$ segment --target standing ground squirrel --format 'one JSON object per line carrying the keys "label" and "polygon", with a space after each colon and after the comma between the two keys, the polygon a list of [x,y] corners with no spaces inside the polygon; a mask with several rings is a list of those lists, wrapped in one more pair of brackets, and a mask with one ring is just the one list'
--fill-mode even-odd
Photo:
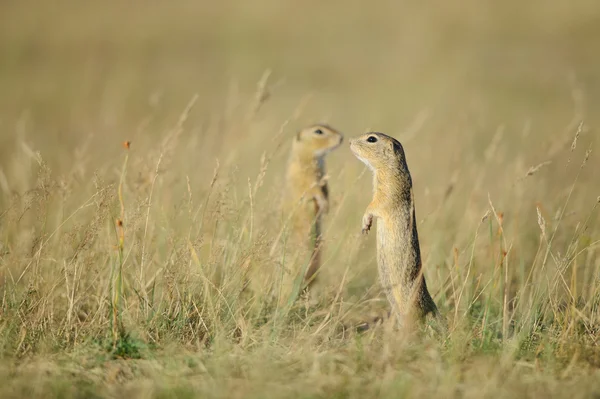
{"label": "standing ground squirrel", "polygon": [[327,125],[317,124],[299,131],[294,138],[288,165],[286,179],[287,187],[285,191],[287,197],[285,202],[291,218],[291,225],[292,241],[308,251],[298,251],[301,256],[306,255],[306,259],[301,258],[301,262],[310,261],[304,280],[310,283],[314,281],[314,277],[320,266],[321,240],[321,215],[327,213],[329,208],[329,196],[325,173],[324,159],[327,154],[339,146],[343,140],[342,134]]}
{"label": "standing ground squirrel", "polygon": [[363,217],[362,231],[366,234],[371,228],[373,217],[377,217],[377,257],[380,280],[393,310],[401,324],[409,323],[414,320],[423,320],[430,313],[439,318],[437,308],[428,291],[422,269],[420,249],[418,237],[411,177],[406,161],[402,145],[393,138],[381,133],[368,133],[349,141],[351,151],[373,171],[373,187],[374,197]]}

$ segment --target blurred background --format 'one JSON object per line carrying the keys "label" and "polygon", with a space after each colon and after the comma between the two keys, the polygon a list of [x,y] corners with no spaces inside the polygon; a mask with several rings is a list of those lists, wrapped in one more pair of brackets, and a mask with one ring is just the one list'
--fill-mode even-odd
{"label": "blurred background", "polygon": [[307,120],[328,120],[351,135],[375,128],[398,136],[418,119],[425,126],[422,135],[435,136],[437,144],[429,155],[440,155],[446,144],[461,140],[466,130],[478,130],[471,137],[484,143],[500,124],[506,126],[506,135],[521,134],[525,124],[539,139],[564,131],[576,112],[585,113],[591,127],[600,92],[598,41],[600,9],[596,1],[550,2],[540,0],[503,2],[462,0],[456,2],[378,1],[367,4],[359,1],[311,1],[300,3],[264,0],[209,2],[183,0],[169,3],[153,0],[128,2],[110,1],[69,2],[4,1],[0,6],[0,104],[2,129],[0,145],[4,154],[14,140],[17,120],[38,149],[47,151],[58,144],[66,150],[90,133],[104,137],[129,135],[150,114],[160,123],[178,115],[195,92],[200,96],[192,121],[201,125],[211,114],[225,110],[233,95],[252,96],[262,74],[270,68],[274,99],[264,117],[281,123],[306,96],[310,96],[302,116]]}
{"label": "blurred background", "polygon": [[[206,193],[218,158],[231,191],[226,193],[233,203],[246,195],[247,179],[255,180],[261,168],[261,155],[266,153],[271,163],[265,178],[268,183],[258,200],[278,197],[290,136],[308,123],[326,121],[350,137],[372,129],[387,133],[403,141],[414,180],[424,249],[436,288],[442,285],[433,268],[454,263],[453,247],[463,256],[491,200],[509,224],[514,241],[535,248],[538,242],[519,239],[538,236],[536,203],[550,221],[570,201],[565,223],[584,220],[600,192],[598,155],[592,152],[584,169],[579,168],[589,150],[598,149],[597,128],[600,123],[600,3],[594,0],[558,1],[373,1],[199,1],[21,1],[2,1],[0,11],[0,186],[5,194],[22,193],[36,184],[33,155],[37,150],[57,180],[61,175],[87,186],[95,174],[116,183],[122,158],[121,142],[132,140],[132,157],[139,159],[128,176],[141,188],[136,195],[146,198],[160,152],[172,144],[171,161],[162,165],[166,177],[159,195],[160,210],[183,199],[188,191]],[[330,243],[358,232],[360,217],[369,200],[371,185],[362,165],[344,147],[329,157],[332,197],[339,216],[330,218]],[[522,265],[532,261],[536,251],[515,252]],[[363,266],[374,277],[371,245]],[[183,133],[171,131],[184,111]],[[71,210],[82,203],[84,196],[72,197]],[[197,101],[187,114],[184,110],[197,93]]]}

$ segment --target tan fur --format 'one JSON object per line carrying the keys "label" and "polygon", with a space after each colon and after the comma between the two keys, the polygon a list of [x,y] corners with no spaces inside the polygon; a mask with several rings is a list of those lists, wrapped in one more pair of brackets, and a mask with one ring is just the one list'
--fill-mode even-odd
{"label": "tan fur", "polygon": [[[287,214],[291,215],[291,227],[292,243],[298,246],[301,262],[310,261],[305,277],[305,282],[312,283],[320,266],[320,256],[322,248],[321,224],[322,215],[328,212],[329,206],[329,199],[328,188],[325,177],[325,156],[340,145],[343,140],[342,134],[327,125],[317,124],[304,129],[297,133],[293,140],[286,176],[286,203]],[[316,134],[318,130],[322,134]]]}
{"label": "tan fur", "polygon": [[[421,267],[421,257],[415,215],[414,197],[412,189],[412,180],[401,144],[393,138],[381,133],[368,133],[349,141],[353,153],[373,171],[373,188],[374,196],[363,217],[363,233],[368,233],[371,227],[373,218],[377,218],[377,255],[380,280],[395,314],[401,324],[411,324],[412,320],[422,320],[428,313],[438,317],[438,310],[428,291]],[[375,142],[368,142],[370,136]]]}

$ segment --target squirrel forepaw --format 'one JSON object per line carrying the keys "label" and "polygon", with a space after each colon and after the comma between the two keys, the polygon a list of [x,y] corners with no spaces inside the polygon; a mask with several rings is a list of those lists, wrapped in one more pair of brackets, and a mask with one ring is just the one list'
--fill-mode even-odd
{"label": "squirrel forepaw", "polygon": [[372,225],[373,217],[373,215],[369,213],[367,213],[363,216],[362,227],[362,234],[367,234],[369,231]]}
{"label": "squirrel forepaw", "polygon": [[325,199],[320,197],[316,197],[315,199],[317,208],[316,208],[318,213],[323,214],[327,214],[329,211],[329,201]]}

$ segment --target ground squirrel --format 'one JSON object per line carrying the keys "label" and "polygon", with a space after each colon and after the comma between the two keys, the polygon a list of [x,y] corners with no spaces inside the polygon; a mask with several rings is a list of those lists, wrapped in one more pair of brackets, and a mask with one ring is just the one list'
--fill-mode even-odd
{"label": "ground squirrel", "polygon": [[313,282],[320,265],[321,241],[321,215],[327,213],[329,208],[329,196],[325,173],[324,159],[327,154],[339,146],[343,140],[343,135],[331,127],[323,124],[317,124],[299,131],[294,137],[287,170],[286,181],[287,187],[285,191],[287,197],[285,202],[290,219],[292,242],[298,245],[298,249],[307,249],[298,251],[301,262],[310,261],[305,275],[305,281],[309,284]]}
{"label": "ground squirrel", "polygon": [[373,171],[373,187],[374,197],[364,214],[362,230],[365,234],[370,230],[373,218],[377,218],[377,257],[380,280],[395,314],[401,324],[417,320],[423,320],[427,313],[439,317],[437,308],[428,291],[421,267],[421,257],[418,237],[411,177],[406,161],[402,145],[393,138],[381,133],[368,133],[349,141],[351,151]]}

